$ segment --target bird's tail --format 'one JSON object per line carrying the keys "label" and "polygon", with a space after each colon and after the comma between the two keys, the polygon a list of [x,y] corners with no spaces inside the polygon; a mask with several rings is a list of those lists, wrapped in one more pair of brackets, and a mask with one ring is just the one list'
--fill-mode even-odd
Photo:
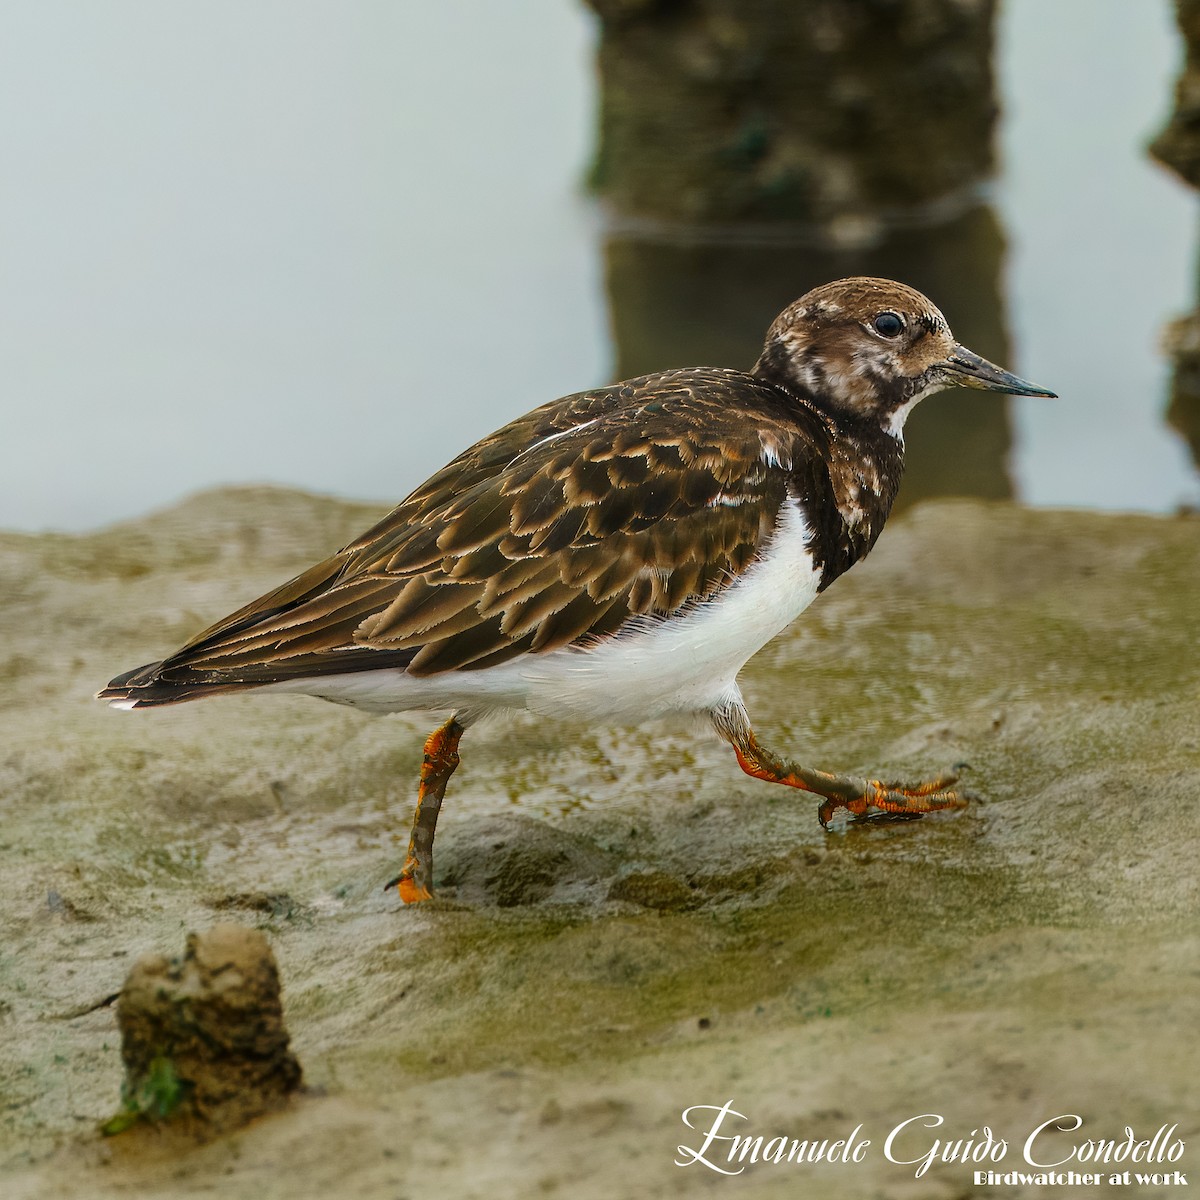
{"label": "bird's tail", "polygon": [[104,688],[96,694],[96,698],[107,701],[112,708],[131,709],[172,704],[244,689],[246,684],[193,677],[189,679],[187,670],[163,671],[169,666],[166,660],[145,665],[116,677]]}

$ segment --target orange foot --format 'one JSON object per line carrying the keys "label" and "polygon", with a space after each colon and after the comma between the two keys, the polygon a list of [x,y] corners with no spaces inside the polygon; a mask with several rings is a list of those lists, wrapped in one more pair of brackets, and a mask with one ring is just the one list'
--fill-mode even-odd
{"label": "orange foot", "polygon": [[827,827],[837,809],[843,807],[858,821],[913,820],[933,811],[967,808],[972,798],[970,792],[956,790],[957,775],[948,773],[933,780],[911,785],[895,782],[884,783],[869,779],[859,795],[851,799],[841,796],[827,797],[817,813],[822,827]]}
{"label": "orange foot", "polygon": [[399,876],[389,881],[385,886],[385,891],[395,887],[403,903],[410,904],[429,900],[434,897],[431,888],[423,883],[419,883],[416,878],[419,868],[419,863],[411,856],[406,862]]}
{"label": "orange foot", "polygon": [[949,773],[930,781],[909,785],[896,782],[886,783],[861,777],[837,775],[817,770],[783,759],[759,745],[751,731],[735,729],[721,732],[731,741],[742,770],[756,778],[797,788],[824,797],[817,814],[822,826],[827,828],[835,812],[842,807],[858,820],[910,820],[934,811],[966,808],[972,798],[968,792],[956,790],[957,775]]}
{"label": "orange foot", "polygon": [[396,884],[400,897],[405,904],[410,904],[432,899],[432,892],[424,886],[418,884],[410,877],[401,877]]}

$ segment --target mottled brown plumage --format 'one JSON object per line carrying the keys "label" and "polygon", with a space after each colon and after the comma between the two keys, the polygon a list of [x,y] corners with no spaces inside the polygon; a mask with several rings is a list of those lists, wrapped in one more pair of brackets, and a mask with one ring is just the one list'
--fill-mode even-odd
{"label": "mottled brown plumage", "polygon": [[168,658],[114,679],[99,695],[123,707],[155,706],[243,688],[301,691],[381,710],[449,706],[455,714],[427,743],[414,839],[400,885],[406,900],[430,895],[435,817],[466,725],[487,711],[512,706],[552,712],[579,704],[627,715],[706,711],[749,773],[818,792],[833,806],[913,813],[964,803],[945,779],[909,790],[819,773],[776,758],[756,743],[734,677],[743,662],[875,544],[894,499],[902,473],[904,416],[925,395],[953,383],[1027,394],[1047,394],[957,346],[942,315],[919,292],[889,281],[855,278],[815,289],[777,317],[751,373],[715,367],[668,371],[562,398],[528,413],[474,445],[416,489],[382,521],[333,556],[213,625]]}
{"label": "mottled brown plumage", "polygon": [[[814,511],[829,511],[832,524],[841,524],[836,498],[851,487],[851,455],[836,452],[836,428],[811,404],[757,377],[731,370],[692,369],[654,375],[565,398],[518,419],[459,456],[366,533],[323,563],[210,627],[161,664],[155,664],[141,694],[134,675],[113,684],[148,702],[184,699],[183,692],[267,683],[320,673],[396,665],[417,676],[448,670],[478,670],[514,657],[613,635],[631,615],[667,617],[685,605],[711,598],[745,570],[769,537],[789,487]],[[831,579],[873,542],[900,475],[899,449],[876,431],[883,489],[873,506],[876,519],[829,541]],[[771,447],[776,466],[763,462],[764,445]]]}

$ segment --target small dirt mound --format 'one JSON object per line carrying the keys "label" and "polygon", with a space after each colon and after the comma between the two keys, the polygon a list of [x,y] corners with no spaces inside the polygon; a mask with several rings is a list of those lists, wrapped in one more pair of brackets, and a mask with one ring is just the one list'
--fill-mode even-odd
{"label": "small dirt mound", "polygon": [[610,855],[588,839],[574,835],[527,817],[515,815],[496,817],[477,822],[448,842],[436,886],[456,889],[456,897],[469,903],[513,907],[546,901],[569,902],[582,900],[614,869]]}
{"label": "small dirt mound", "polygon": [[145,956],[134,965],[120,993],[117,1011],[126,1075],[122,1090],[124,1108],[102,1128],[111,1135],[141,1122],[170,1122],[174,1127],[204,1137],[238,1127],[254,1117],[281,1106],[301,1082],[301,1066],[288,1048],[289,1037],[283,1022],[278,971],[268,943],[260,932],[225,922],[202,934],[189,933],[183,957]]}

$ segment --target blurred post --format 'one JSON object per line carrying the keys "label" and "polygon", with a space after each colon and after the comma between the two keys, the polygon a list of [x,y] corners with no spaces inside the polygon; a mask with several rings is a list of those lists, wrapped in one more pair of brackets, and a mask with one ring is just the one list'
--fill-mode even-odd
{"label": "blurred post", "polygon": [[[982,191],[995,166],[993,133],[998,111],[992,66],[995,0],[586,0],[600,16],[600,131],[591,182],[608,210],[607,272],[619,378],[679,365],[749,365],[757,356],[765,329],[778,310],[814,285],[848,274],[899,277],[931,295],[964,343],[1001,362],[1009,358],[1000,287],[1004,237]],[[910,424],[909,465],[901,503],[934,494],[1012,495],[1005,462],[1011,441],[1004,399],[957,391],[918,408]]]}
{"label": "blurred post", "polygon": [[1193,462],[1200,468],[1200,309],[1195,309],[1167,325],[1163,337],[1163,347],[1172,364],[1170,399],[1166,415],[1169,425],[1183,437],[1188,446]]}
{"label": "blurred post", "polygon": [[991,63],[994,0],[587,0],[603,21],[599,60],[602,90],[599,144],[592,183],[621,215],[692,222],[801,221],[834,239],[860,242],[896,214],[949,203],[958,205],[994,168],[992,130],[996,114]]}
{"label": "blurred post", "polygon": [[[1150,154],[1172,170],[1193,188],[1200,188],[1200,0],[1176,0],[1176,18],[1185,46],[1185,65],[1176,83],[1174,109],[1167,124],[1149,146]],[[1200,307],[1172,322],[1164,332],[1164,348],[1172,362],[1171,393],[1166,419],[1187,441],[1194,462],[1200,467]]]}
{"label": "blurred post", "polygon": [[1148,147],[1151,155],[1170,168],[1192,187],[1200,187],[1200,0],[1175,0],[1176,18],[1184,42],[1185,64],[1176,84],[1174,109],[1165,127]]}

